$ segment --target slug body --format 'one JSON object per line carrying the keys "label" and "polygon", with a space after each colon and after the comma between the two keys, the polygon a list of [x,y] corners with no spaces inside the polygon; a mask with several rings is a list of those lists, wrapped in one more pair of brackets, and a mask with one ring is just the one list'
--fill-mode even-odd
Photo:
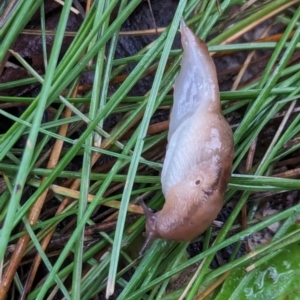
{"label": "slug body", "polygon": [[162,210],[154,213],[142,203],[143,208],[147,218],[146,229],[146,241],[141,252],[148,248],[154,239],[159,238],[178,241],[190,241],[206,230],[213,222],[222,208],[224,196],[231,174],[233,155],[233,137],[231,129],[221,112],[218,83],[215,66],[210,56],[205,43],[198,38],[182,21],[180,28],[184,53],[181,64],[181,69],[174,86],[174,102],[171,114],[168,138],[168,146],[161,176],[162,190],[166,200]]}

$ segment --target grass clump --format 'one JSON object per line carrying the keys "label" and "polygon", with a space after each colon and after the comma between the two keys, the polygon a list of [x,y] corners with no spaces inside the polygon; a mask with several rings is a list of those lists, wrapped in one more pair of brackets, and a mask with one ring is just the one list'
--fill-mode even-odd
{"label": "grass clump", "polygon": [[[40,89],[37,96],[1,95],[0,100],[0,112],[2,120],[10,120],[11,124],[0,136],[0,168],[2,180],[0,215],[1,220],[0,255],[2,280],[0,284],[0,300],[9,295],[21,295],[22,299],[41,299],[59,297],[69,299],[91,299],[98,294],[124,299],[192,299],[202,291],[202,295],[219,292],[218,287],[235,268],[256,262],[259,268],[261,259],[269,260],[273,249],[280,251],[299,240],[299,228],[293,226],[300,210],[300,204],[294,203],[287,209],[259,219],[255,216],[260,204],[269,199],[271,193],[282,201],[283,197],[299,189],[298,151],[299,119],[297,103],[300,89],[297,84],[300,76],[298,58],[300,31],[298,24],[300,15],[299,1],[247,1],[225,0],[214,1],[180,0],[172,22],[167,28],[160,28],[153,42],[132,56],[116,59],[115,54],[120,36],[125,36],[120,27],[141,4],[142,0],[87,1],[82,23],[76,32],[66,32],[73,2],[69,0],[64,1],[55,33],[46,30],[44,1],[17,1],[12,12],[0,30],[2,41],[0,56],[3,66],[13,57],[15,62],[29,74],[29,78],[13,80],[0,84],[1,91],[40,83]],[[235,57],[236,53],[247,53],[247,59],[229,72],[235,79],[231,85],[222,88],[221,97],[224,115],[231,120],[235,142],[235,156],[233,174],[225,199],[226,204],[234,203],[234,209],[219,231],[208,229],[204,237],[202,252],[187,260],[186,244],[156,242],[143,257],[136,256],[140,246],[139,239],[144,229],[144,220],[140,206],[135,203],[137,196],[151,197],[150,207],[160,208],[163,202],[159,179],[168,123],[156,117],[157,111],[167,111],[172,103],[171,89],[179,69],[181,51],[171,49],[182,17],[201,38],[205,40],[216,61],[222,57]],[[41,29],[37,32],[26,29],[26,34],[41,34],[45,74],[39,74],[17,51],[13,51],[13,42],[23,34],[22,30],[39,9]],[[281,226],[268,245],[240,256],[236,255],[248,237],[280,221]],[[143,95],[132,96],[132,89],[147,75],[153,76],[152,88]],[[245,75],[258,51],[264,51],[263,67],[246,81]],[[229,246],[234,249],[229,259],[212,271],[209,267],[219,251]],[[170,284],[178,274],[198,264],[191,277],[178,288],[171,290]],[[22,114],[17,116],[5,108],[17,104],[27,104]],[[254,31],[258,28],[263,28],[260,38],[243,40],[246,33]],[[83,87],[82,76],[93,70],[93,85]],[[64,37],[71,34],[74,38],[67,51],[62,51]],[[49,34],[55,36],[51,52],[47,51],[46,38]],[[117,115],[121,117],[107,130],[104,123]],[[43,122],[44,114],[55,107],[51,121]],[[279,25],[279,34],[271,34],[273,24]],[[69,170],[75,160],[81,168]],[[23,148],[19,143],[25,136],[26,142]],[[134,32],[142,36],[146,31]],[[238,3],[238,11],[232,11]]]}

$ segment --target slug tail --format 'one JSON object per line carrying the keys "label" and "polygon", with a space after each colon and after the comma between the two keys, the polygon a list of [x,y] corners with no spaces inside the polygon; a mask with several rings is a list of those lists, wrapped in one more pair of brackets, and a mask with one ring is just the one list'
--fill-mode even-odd
{"label": "slug tail", "polygon": [[[187,65],[190,63],[191,70],[193,70],[194,76],[195,82],[198,89],[198,96],[201,100],[207,107],[211,106],[211,109],[219,111],[220,109],[220,105],[219,90],[217,74],[215,65],[209,53],[206,43],[195,35],[193,31],[187,26],[183,20],[182,20],[180,25],[181,29],[182,44],[184,51],[184,55],[188,58],[186,63]],[[193,65],[198,66],[193,69]],[[205,97],[201,97],[202,94]]]}
{"label": "slug tail", "polygon": [[184,22],[185,21],[181,20],[180,27],[181,37],[181,41],[184,52],[181,62],[181,69],[175,81],[174,88],[174,100],[170,120],[168,139],[170,141],[171,137],[180,125],[186,120],[196,113],[202,114],[203,112],[212,113],[220,113],[221,109],[220,103],[218,83],[216,69],[205,42],[199,39]]}

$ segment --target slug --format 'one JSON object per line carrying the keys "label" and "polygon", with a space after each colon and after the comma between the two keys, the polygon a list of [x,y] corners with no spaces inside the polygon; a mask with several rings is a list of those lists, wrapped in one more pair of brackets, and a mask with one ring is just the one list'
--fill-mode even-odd
{"label": "slug", "polygon": [[232,130],[221,112],[221,108],[216,70],[215,66],[209,54],[206,44],[201,40],[181,21],[180,29],[182,46],[184,51],[181,63],[181,69],[175,81],[174,88],[174,102],[170,117],[170,121],[168,137],[168,145],[161,175],[162,190],[165,197],[163,209],[155,213],[146,206],[143,201],[139,201],[146,216],[146,241],[140,253],[143,254],[156,238],[181,242],[192,240],[205,231],[213,222],[222,208],[224,195],[231,176],[233,153],[233,137]]}

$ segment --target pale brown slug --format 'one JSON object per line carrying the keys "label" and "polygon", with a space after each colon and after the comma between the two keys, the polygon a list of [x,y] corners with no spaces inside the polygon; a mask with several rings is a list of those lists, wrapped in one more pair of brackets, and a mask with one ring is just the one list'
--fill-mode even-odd
{"label": "pale brown slug", "polygon": [[231,174],[233,155],[233,137],[231,128],[221,113],[221,109],[217,76],[215,66],[209,54],[206,44],[197,37],[182,20],[180,28],[182,45],[184,52],[181,64],[181,69],[174,86],[174,102],[170,118],[170,123],[168,137],[168,146],[161,176],[162,190],[165,197],[165,203],[162,209],[155,213],[141,203],[147,219],[146,226],[146,241],[141,251],[141,254],[150,246],[154,239],[159,238],[177,241],[190,241],[205,231],[213,222],[222,208],[224,196]]}

